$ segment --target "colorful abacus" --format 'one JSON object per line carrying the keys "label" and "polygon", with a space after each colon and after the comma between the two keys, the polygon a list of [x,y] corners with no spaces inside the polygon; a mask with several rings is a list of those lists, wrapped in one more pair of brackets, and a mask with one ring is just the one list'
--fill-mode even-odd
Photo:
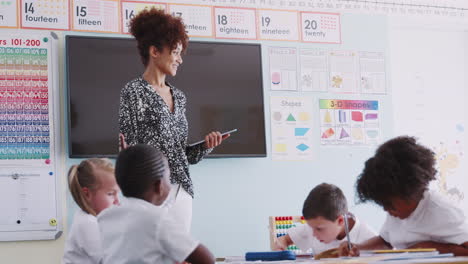
{"label": "colorful abacus", "polygon": [[289,245],[291,246],[288,246],[286,250],[292,251],[296,253],[297,254],[302,254],[299,252],[302,252],[298,247],[294,245]]}
{"label": "colorful abacus", "polygon": [[[295,227],[299,225],[305,224],[304,216],[270,216],[269,219],[270,242],[270,246],[273,251],[274,245],[276,239],[280,237],[284,236],[288,233],[288,229]],[[306,254],[310,252],[305,252],[301,251],[296,245],[291,245],[286,249],[292,251],[297,254]]]}

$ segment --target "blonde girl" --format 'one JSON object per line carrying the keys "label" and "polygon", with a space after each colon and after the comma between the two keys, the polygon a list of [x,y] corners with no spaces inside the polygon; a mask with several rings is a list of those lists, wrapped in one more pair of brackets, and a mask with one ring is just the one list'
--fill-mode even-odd
{"label": "blonde girl", "polygon": [[90,263],[100,263],[102,258],[102,252],[98,226],[96,216],[105,209],[111,206],[119,203],[118,195],[119,189],[115,179],[113,164],[107,159],[92,158],[83,161],[78,165],[73,165],[70,169],[68,175],[68,182],[70,191],[75,202],[80,208],[75,214],[69,235],[66,242],[62,263],[66,264],[71,263],[78,263],[83,264]]}

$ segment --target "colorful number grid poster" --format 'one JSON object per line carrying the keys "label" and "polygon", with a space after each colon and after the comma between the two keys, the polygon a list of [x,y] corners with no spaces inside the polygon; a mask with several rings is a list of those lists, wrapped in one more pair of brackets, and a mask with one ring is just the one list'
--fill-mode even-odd
{"label": "colorful number grid poster", "polygon": [[19,159],[43,159],[47,160],[51,157],[50,134],[49,91],[50,83],[49,76],[50,56],[48,46],[49,38],[24,38],[5,39],[6,45],[0,47],[0,159],[14,160]]}
{"label": "colorful number grid poster", "polygon": [[380,118],[379,105],[378,101],[350,100],[340,100],[320,99],[319,103],[320,109],[320,122],[321,128],[320,133],[321,143],[324,145],[372,145],[380,143]]}
{"label": "colorful number grid poster", "polygon": [[271,96],[270,100],[271,116],[272,156],[274,160],[286,160],[295,161],[312,160],[313,156],[312,145],[313,141],[312,130],[312,103],[313,101],[311,97],[304,97]]}

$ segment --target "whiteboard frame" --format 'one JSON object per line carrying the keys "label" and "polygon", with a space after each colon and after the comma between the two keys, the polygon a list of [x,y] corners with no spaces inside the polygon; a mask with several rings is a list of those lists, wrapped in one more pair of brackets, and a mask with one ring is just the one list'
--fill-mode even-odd
{"label": "whiteboard frame", "polygon": [[2,33],[6,35],[10,34],[21,35],[39,35],[44,37],[48,37],[51,41],[51,49],[50,47],[51,59],[50,69],[52,76],[52,86],[51,90],[52,96],[49,100],[49,105],[53,110],[52,114],[53,122],[53,131],[54,133],[50,140],[54,142],[54,156],[51,158],[54,163],[55,197],[56,219],[57,221],[56,230],[45,230],[23,231],[0,231],[0,241],[20,241],[43,240],[57,240],[63,233],[63,221],[61,197],[62,193],[62,188],[59,176],[62,171],[62,161],[59,159],[62,145],[60,141],[61,136],[60,131],[61,124],[60,121],[60,97],[59,82],[60,78],[59,71],[59,52],[58,35],[53,32],[43,32],[27,30],[2,30]]}

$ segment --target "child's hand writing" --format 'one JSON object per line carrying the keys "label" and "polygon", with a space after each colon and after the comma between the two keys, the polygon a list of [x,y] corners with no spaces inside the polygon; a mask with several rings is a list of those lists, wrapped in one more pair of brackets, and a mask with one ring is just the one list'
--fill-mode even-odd
{"label": "child's hand writing", "polygon": [[353,257],[355,256],[359,256],[360,254],[358,247],[354,244],[351,244],[351,250],[349,250],[348,242],[342,242],[339,247],[338,250],[339,257],[340,256],[349,256]]}

